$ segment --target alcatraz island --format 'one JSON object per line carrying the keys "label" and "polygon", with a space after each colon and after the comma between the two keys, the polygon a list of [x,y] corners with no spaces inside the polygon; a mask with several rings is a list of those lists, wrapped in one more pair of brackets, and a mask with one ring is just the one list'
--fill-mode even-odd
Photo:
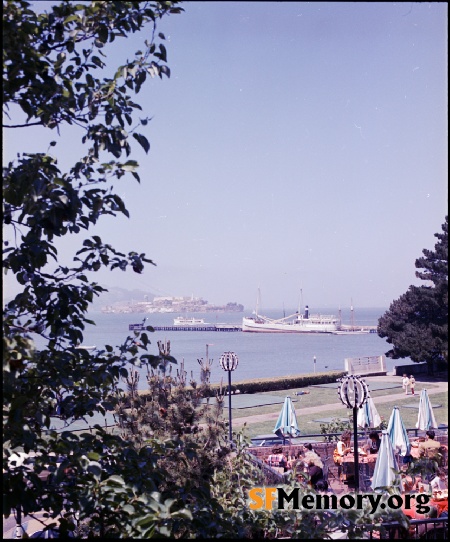
{"label": "alcatraz island", "polygon": [[143,301],[137,301],[133,299],[130,301],[119,301],[101,308],[101,313],[196,313],[219,312],[243,312],[244,306],[235,302],[230,302],[225,305],[216,305],[212,304],[200,297],[174,297],[170,296],[160,297],[154,297],[150,300],[150,295],[145,295]]}

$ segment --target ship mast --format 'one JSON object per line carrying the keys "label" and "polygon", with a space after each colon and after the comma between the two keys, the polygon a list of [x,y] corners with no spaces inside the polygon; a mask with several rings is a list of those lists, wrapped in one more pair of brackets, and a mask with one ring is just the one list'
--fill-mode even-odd
{"label": "ship mast", "polygon": [[300,289],[300,293],[298,309],[297,313],[300,315],[301,313],[302,306],[303,304],[302,289]]}
{"label": "ship mast", "polygon": [[258,316],[259,307],[260,303],[260,287],[258,287],[257,298],[256,303],[255,316]]}
{"label": "ship mast", "polygon": [[351,314],[351,330],[354,331],[354,320],[353,303],[351,298],[351,308],[350,306]]}

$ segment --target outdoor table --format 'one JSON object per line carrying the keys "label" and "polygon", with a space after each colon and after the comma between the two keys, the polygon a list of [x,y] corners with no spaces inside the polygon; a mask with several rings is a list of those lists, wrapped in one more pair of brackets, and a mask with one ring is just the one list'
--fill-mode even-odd
{"label": "outdoor table", "polygon": [[[358,464],[364,467],[365,472],[367,476],[372,477],[375,466],[376,461],[378,454],[364,454],[359,451],[358,458]],[[353,453],[349,453],[343,457],[342,464],[343,468],[343,472],[346,478],[354,477],[355,469],[355,462]]]}
{"label": "outdoor table", "polygon": [[[437,517],[441,516],[444,511],[448,511],[448,493],[441,496],[437,495],[433,495],[428,503],[428,506],[434,506],[437,510]],[[412,519],[423,519],[427,517],[427,516],[423,514],[419,514],[416,510],[416,499],[410,499],[411,509],[406,509],[402,505],[402,509],[403,513]],[[402,494],[403,502],[407,502],[405,500],[406,494]]]}
{"label": "outdoor table", "polygon": [[419,457],[419,452],[418,447],[411,446],[410,453],[411,457],[415,458],[413,459],[418,459]]}
{"label": "outdoor table", "polygon": [[437,498],[433,497],[430,501],[430,505],[434,506],[437,508],[438,512],[438,518],[445,511],[449,512],[448,511],[448,496],[445,498]]}
{"label": "outdoor table", "polygon": [[[406,516],[407,516],[411,519],[427,519],[428,517],[427,515],[423,514],[417,512],[416,507],[416,501],[414,498],[410,499],[410,505],[409,503],[410,508],[405,508],[405,504],[407,501],[407,494],[402,494],[403,504],[401,508],[401,509]],[[429,505],[431,504],[430,502]]]}

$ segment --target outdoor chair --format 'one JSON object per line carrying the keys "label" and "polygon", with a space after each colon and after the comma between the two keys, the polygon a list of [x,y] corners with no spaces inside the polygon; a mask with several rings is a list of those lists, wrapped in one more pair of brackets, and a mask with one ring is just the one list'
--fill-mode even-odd
{"label": "outdoor chair", "polygon": [[362,463],[364,464],[359,464],[359,489],[362,491],[369,491],[371,488],[371,484],[372,482],[370,474],[370,468],[368,463]]}
{"label": "outdoor chair", "polygon": [[438,450],[441,457],[440,458],[440,466],[443,467],[447,467],[448,465],[448,450],[447,448],[442,446]]}

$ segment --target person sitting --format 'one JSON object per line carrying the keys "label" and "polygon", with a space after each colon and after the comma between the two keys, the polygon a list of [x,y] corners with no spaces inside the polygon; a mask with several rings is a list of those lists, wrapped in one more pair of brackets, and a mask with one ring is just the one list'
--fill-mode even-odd
{"label": "person sitting", "polygon": [[313,450],[312,445],[309,443],[304,446],[305,450],[304,461],[306,467],[308,467],[310,462],[312,462],[317,465],[321,468],[323,468],[323,463],[319,455]]}
{"label": "person sitting", "polygon": [[313,456],[310,456],[308,463],[308,475],[309,473],[311,487],[314,489],[318,489],[317,485],[321,482],[319,487],[323,487],[324,483],[323,474],[323,463],[319,460],[320,462],[316,461]]}
{"label": "person sitting", "polygon": [[333,454],[333,458],[334,462],[338,465],[338,478],[342,481],[343,473],[343,469],[342,465],[345,455],[351,452],[350,444],[351,440],[351,432],[348,430],[343,432],[337,444],[337,446]]}
{"label": "person sitting", "polygon": [[380,448],[381,442],[381,440],[378,432],[377,431],[373,431],[369,433],[369,438],[370,440],[368,449],[368,453],[371,454],[377,454]]}
{"label": "person sitting", "polygon": [[432,430],[428,430],[426,433],[427,439],[423,442],[419,442],[418,452],[420,457],[434,458],[438,459],[440,454],[439,451],[441,444],[435,440],[435,432]]}
{"label": "person sitting", "polygon": [[341,457],[342,458],[348,453],[351,451],[350,445],[351,439],[351,432],[348,430],[343,432],[337,444],[337,452]]}
{"label": "person sitting", "polygon": [[280,467],[284,468],[287,467],[287,459],[285,455],[283,453],[283,449],[280,445],[280,447],[276,447],[272,448],[272,453],[268,456],[267,461],[270,467],[271,466],[276,467]]}
{"label": "person sitting", "polygon": [[444,470],[440,468],[437,472],[436,476],[430,481],[430,488],[433,493],[438,492],[440,492],[444,490],[448,490],[448,479]]}

